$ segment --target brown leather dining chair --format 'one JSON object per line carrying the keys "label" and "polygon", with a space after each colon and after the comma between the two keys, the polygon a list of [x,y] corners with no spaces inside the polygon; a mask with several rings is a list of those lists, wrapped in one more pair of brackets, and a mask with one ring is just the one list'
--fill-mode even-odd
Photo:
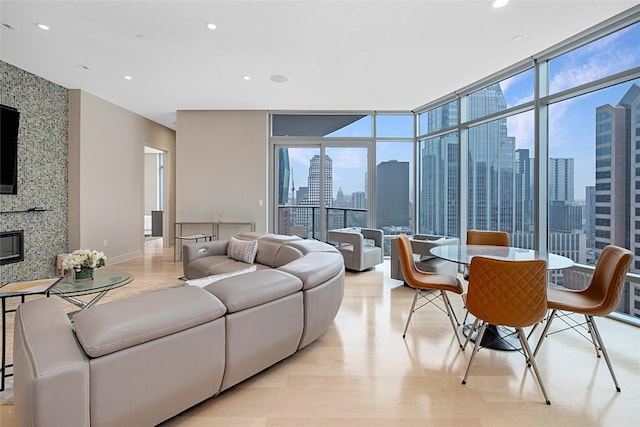
{"label": "brown leather dining chair", "polygon": [[547,285],[547,269],[545,260],[515,261],[500,260],[479,256],[472,258],[470,267],[469,286],[467,296],[467,310],[476,317],[473,326],[473,330],[481,323],[480,329],[469,362],[462,384],[466,384],[471,368],[488,324],[499,325],[515,328],[526,360],[533,368],[539,386],[544,396],[546,404],[550,404],[531,349],[528,344],[523,328],[534,325],[543,319],[547,311],[546,291]]}
{"label": "brown leather dining chair", "polygon": [[[502,231],[498,231],[476,230],[472,229],[467,231],[466,240],[467,245],[476,245],[497,246],[510,247],[509,233]],[[469,277],[469,270],[466,265],[463,272],[463,278],[468,281]],[[468,316],[468,310],[464,316],[463,324],[466,323]],[[463,297],[466,307],[466,293]]]}
{"label": "brown leather dining chair", "polygon": [[[534,356],[536,355],[549,332],[553,319],[557,318],[563,320],[568,327],[561,330],[573,329],[592,342],[595,348],[598,359],[601,351],[604,357],[617,391],[621,391],[605,346],[595,321],[595,316],[607,316],[616,308],[622,293],[625,277],[633,258],[632,252],[624,248],[608,244],[603,250],[596,264],[595,270],[588,286],[582,290],[574,290],[555,288],[548,288],[547,293],[548,307],[551,311],[544,329],[534,352]],[[573,313],[584,315],[584,322],[579,322],[571,317]],[[589,337],[581,333],[586,327]]]}
{"label": "brown leather dining chair", "polygon": [[[473,230],[468,230],[467,232],[466,245],[471,245],[503,246],[507,247],[511,245],[508,232],[498,231]],[[464,279],[468,281],[468,268],[466,268],[463,274]]]}
{"label": "brown leather dining chair", "polygon": [[509,234],[507,232],[499,231],[471,230],[467,230],[467,245],[479,245],[502,246],[510,246]]}
{"label": "brown leather dining chair", "polygon": [[[426,272],[417,269],[414,260],[410,240],[406,234],[400,234],[396,239],[403,277],[407,285],[415,289],[414,297],[405,328],[403,334],[404,339],[414,312],[431,302],[448,316],[456,338],[462,349],[462,343],[458,333],[458,327],[460,326],[448,296],[446,292],[452,292],[460,295],[464,292],[460,281],[455,277],[449,275]],[[444,309],[435,303],[440,296],[444,303]],[[416,307],[416,304],[420,300],[422,304]],[[437,292],[433,296],[433,291]]]}

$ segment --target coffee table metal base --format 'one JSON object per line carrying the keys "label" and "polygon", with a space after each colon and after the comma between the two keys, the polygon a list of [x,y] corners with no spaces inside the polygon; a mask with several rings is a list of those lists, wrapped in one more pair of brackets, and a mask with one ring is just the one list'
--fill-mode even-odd
{"label": "coffee table metal base", "polygon": [[59,293],[56,295],[80,308],[82,310],[89,308],[97,303],[110,289],[106,289],[96,294],[93,298],[88,301],[84,301],[78,298]]}
{"label": "coffee table metal base", "polygon": [[[133,280],[133,276],[127,272],[104,270],[100,269],[95,271],[93,280],[80,282],[75,282],[71,276],[64,277],[52,290],[51,293],[73,304],[83,310],[91,307],[97,303],[107,293],[112,290],[128,284]],[[86,301],[81,300],[78,296],[90,295],[90,299]],[[70,318],[78,311],[69,313]]]}

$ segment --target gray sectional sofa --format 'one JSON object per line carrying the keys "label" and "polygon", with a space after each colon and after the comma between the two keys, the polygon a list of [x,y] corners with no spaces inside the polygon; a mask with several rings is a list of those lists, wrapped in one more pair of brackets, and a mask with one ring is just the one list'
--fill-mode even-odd
{"label": "gray sectional sofa", "polygon": [[[344,294],[344,266],[342,256],[330,244],[293,237],[251,233],[237,237],[244,240],[257,240],[256,271],[222,278],[204,287],[185,286],[97,305],[76,314],[71,322],[56,298],[46,298],[30,301],[19,306],[16,314],[14,348],[14,401],[17,425],[25,426],[152,426],[170,418],[190,407],[229,388],[284,359],[313,342],[325,332],[338,312]],[[227,241],[185,244],[185,275],[190,278],[230,272],[248,266],[226,257]]]}

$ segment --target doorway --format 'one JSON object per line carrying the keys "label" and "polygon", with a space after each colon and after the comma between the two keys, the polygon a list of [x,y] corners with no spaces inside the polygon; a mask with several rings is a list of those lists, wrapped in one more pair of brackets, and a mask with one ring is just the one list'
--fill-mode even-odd
{"label": "doorway", "polygon": [[165,233],[164,226],[164,206],[165,202],[164,191],[164,172],[165,152],[145,145],[144,150],[144,223],[144,238],[146,242],[159,240],[158,245],[162,247],[162,240]]}

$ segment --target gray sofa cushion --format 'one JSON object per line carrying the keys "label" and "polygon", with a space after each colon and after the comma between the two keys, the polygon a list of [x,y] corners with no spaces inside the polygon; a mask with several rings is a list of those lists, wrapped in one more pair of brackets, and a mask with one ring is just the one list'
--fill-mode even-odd
{"label": "gray sofa cushion", "polygon": [[302,281],[296,277],[278,270],[265,269],[254,272],[231,277],[215,282],[205,287],[204,289],[217,297],[227,308],[227,313],[233,313],[273,301],[294,293],[302,289]]}
{"label": "gray sofa cushion", "polygon": [[[258,249],[256,257],[256,263],[271,267],[276,267],[278,262],[278,254],[285,243],[296,241],[301,239],[297,236],[290,236],[269,234],[262,237],[258,240]],[[290,253],[291,256],[294,253]],[[283,262],[281,259],[279,262]]]}
{"label": "gray sofa cushion", "polygon": [[224,255],[215,255],[213,256],[205,257],[196,259],[190,263],[188,269],[189,269],[188,276],[190,278],[197,278],[209,276],[215,274],[227,273],[243,269],[250,265],[239,261],[233,260]]}
{"label": "gray sofa cushion", "polygon": [[287,246],[298,249],[304,254],[311,252],[329,252],[338,253],[338,251],[335,247],[320,241],[311,239],[300,239],[287,243]]}
{"label": "gray sofa cushion", "polygon": [[[344,261],[342,255],[337,251],[333,252],[312,252],[307,254],[302,258],[298,259],[283,266],[277,270],[286,272],[299,278],[304,284],[303,289],[310,289],[324,282],[341,273],[344,267]],[[324,268],[317,268],[320,264]]]}
{"label": "gray sofa cushion", "polygon": [[94,306],[90,309],[81,311],[74,316],[74,328],[79,342],[90,357],[98,357],[188,329],[216,319],[223,316],[226,311],[225,306],[211,294],[196,287],[185,286],[134,297]]}

